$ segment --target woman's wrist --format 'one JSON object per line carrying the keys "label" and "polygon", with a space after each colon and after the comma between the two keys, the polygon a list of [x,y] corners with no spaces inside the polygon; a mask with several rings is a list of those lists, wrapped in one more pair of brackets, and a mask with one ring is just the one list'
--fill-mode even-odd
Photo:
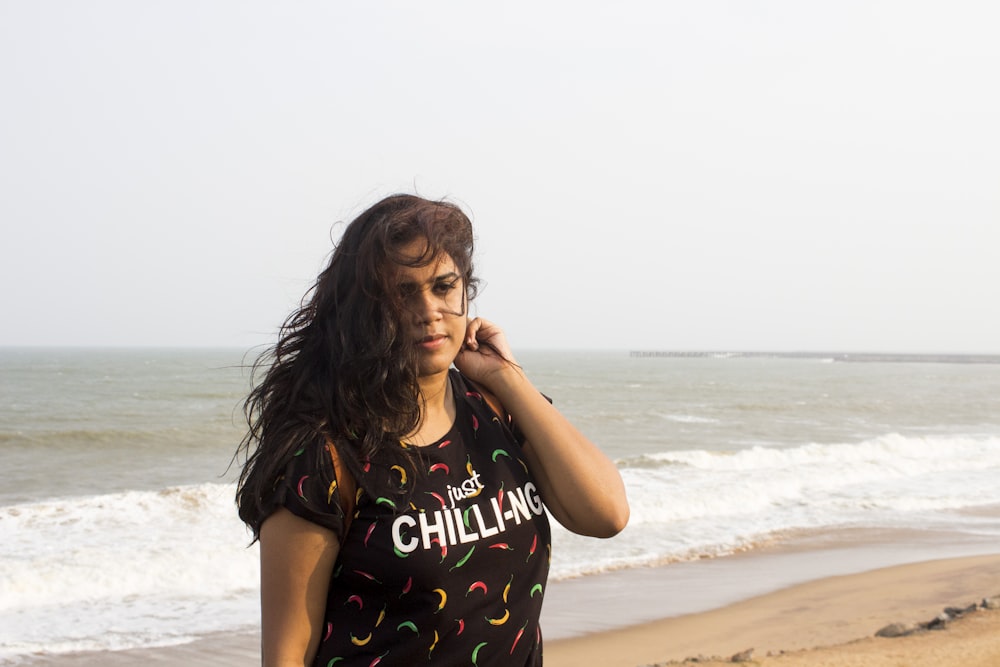
{"label": "woman's wrist", "polygon": [[505,368],[498,370],[491,379],[492,386],[487,385],[492,393],[497,396],[508,412],[514,413],[518,405],[526,397],[536,394],[540,395],[521,367],[514,364],[508,364]]}

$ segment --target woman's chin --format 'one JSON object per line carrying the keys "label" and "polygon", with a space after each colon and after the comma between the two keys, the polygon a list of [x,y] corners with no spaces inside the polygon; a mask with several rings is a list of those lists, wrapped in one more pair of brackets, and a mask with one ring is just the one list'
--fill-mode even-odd
{"label": "woman's chin", "polygon": [[445,373],[449,370],[454,360],[451,355],[426,355],[421,358],[418,368],[418,373],[421,378],[431,377]]}

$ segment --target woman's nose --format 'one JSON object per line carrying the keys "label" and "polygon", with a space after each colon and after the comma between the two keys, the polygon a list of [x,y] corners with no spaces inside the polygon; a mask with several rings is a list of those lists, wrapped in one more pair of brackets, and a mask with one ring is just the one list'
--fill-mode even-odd
{"label": "woman's nose", "polygon": [[419,291],[413,295],[412,309],[419,323],[423,323],[437,320],[441,318],[442,305],[439,299],[428,289]]}

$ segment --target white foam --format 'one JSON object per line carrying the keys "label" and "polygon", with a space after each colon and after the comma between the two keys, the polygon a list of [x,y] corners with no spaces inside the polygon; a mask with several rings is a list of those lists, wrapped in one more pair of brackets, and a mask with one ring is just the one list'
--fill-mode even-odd
{"label": "white foam", "polygon": [[693,424],[712,424],[719,423],[718,419],[699,416],[695,415],[677,414],[668,414],[666,415],[660,415],[666,420],[678,423]]}
{"label": "white foam", "polygon": [[256,549],[246,549],[249,539],[234,510],[232,485],[207,484],[167,489],[160,492],[131,492],[0,507],[0,579],[4,593],[0,598],[0,657],[35,651],[112,649],[174,643],[211,631],[252,625],[257,619],[256,603],[259,573]]}
{"label": "white foam", "polygon": [[625,566],[731,553],[768,540],[785,531],[856,526],[893,528],[924,527],[934,524],[973,534],[1000,534],[998,522],[964,514],[963,509],[1000,505],[1000,437],[908,437],[892,434],[855,444],[812,444],[791,448],[755,447],[737,452],[679,451],[640,457],[621,466],[630,499],[631,516],[628,528],[610,543],[586,541],[557,528],[554,538],[553,576],[557,578]]}

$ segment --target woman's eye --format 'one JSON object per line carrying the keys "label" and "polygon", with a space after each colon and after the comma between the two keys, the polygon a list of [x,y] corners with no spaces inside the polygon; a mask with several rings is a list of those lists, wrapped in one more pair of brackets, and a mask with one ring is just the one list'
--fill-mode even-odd
{"label": "woman's eye", "polygon": [[439,283],[435,283],[434,287],[434,291],[439,294],[447,294],[458,286],[456,282],[441,282]]}

